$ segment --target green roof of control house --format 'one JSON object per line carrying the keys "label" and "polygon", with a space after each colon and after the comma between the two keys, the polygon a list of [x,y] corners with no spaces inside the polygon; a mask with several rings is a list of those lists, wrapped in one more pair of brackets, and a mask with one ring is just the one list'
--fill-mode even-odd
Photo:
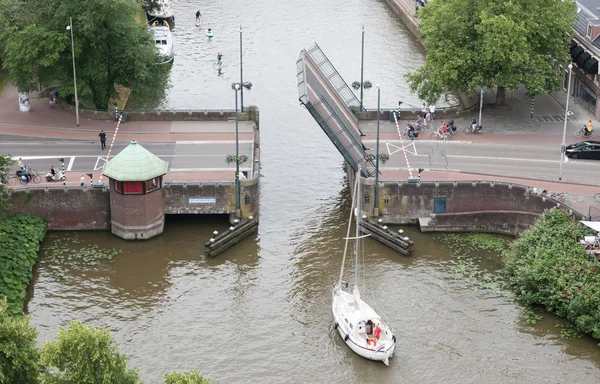
{"label": "green roof of control house", "polygon": [[167,173],[168,162],[164,161],[141,146],[133,139],[130,144],[118,154],[107,162],[101,174],[112,179],[120,181],[145,181]]}

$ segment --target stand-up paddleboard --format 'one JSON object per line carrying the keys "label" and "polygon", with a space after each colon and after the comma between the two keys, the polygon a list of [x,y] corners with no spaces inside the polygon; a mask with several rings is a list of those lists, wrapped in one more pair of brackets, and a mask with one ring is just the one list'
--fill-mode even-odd
{"label": "stand-up paddleboard", "polygon": [[198,27],[200,26],[201,22],[200,18],[198,18],[197,20],[196,18],[195,26]]}
{"label": "stand-up paddleboard", "polygon": [[224,60],[222,59],[220,62],[216,61],[214,66],[216,67],[214,68],[218,70],[222,68],[224,64]]}
{"label": "stand-up paddleboard", "polygon": [[208,30],[206,31],[206,35],[207,35],[209,39],[213,37],[214,35],[212,31],[213,30]]}

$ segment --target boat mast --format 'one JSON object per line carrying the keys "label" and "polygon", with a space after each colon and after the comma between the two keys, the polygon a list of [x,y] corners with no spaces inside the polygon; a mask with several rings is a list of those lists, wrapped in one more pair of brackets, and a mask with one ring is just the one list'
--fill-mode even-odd
{"label": "boat mast", "polygon": [[355,261],[354,265],[355,269],[355,288],[357,291],[358,283],[358,272],[359,250],[359,246],[360,242],[359,237],[359,225],[361,217],[361,191],[360,182],[361,168],[359,164],[356,174],[357,192],[355,197],[356,201],[356,231],[355,250],[354,248],[355,254]]}
{"label": "boat mast", "polygon": [[339,280],[338,285],[342,283],[344,269],[347,252],[349,241],[351,228],[352,218],[354,214],[355,203],[357,195],[357,184],[358,180],[355,181],[352,194],[350,214],[349,217],[347,231],[343,256],[340,272]]}

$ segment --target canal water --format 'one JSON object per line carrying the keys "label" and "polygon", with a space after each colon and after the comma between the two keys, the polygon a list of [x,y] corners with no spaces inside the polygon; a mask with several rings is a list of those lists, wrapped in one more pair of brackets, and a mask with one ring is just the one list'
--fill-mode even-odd
{"label": "canal water", "polygon": [[[368,254],[360,274],[362,294],[385,315],[399,341],[390,367],[364,360],[350,351],[333,329],[330,301],[331,286],[339,273],[350,200],[342,166],[344,160],[297,99],[295,62],[301,49],[318,42],[348,83],[360,79],[360,53],[361,23],[365,24],[365,79],[382,86],[382,106],[395,107],[399,99],[418,108],[419,101],[411,96],[402,75],[420,65],[424,52],[382,0],[312,0],[288,2],[269,0],[236,0],[206,3],[202,9],[202,28],[193,27],[197,3],[183,0],[173,2],[176,11],[175,56],[165,108],[234,108],[232,82],[239,81],[239,24],[244,28],[244,79],[255,84],[251,91],[244,92],[244,104],[261,107],[261,211],[259,233],[212,260],[203,257],[203,246],[213,231],[228,228],[227,218],[168,217],[164,235],[147,242],[126,242],[104,232],[49,233],[36,270],[27,308],[43,342],[54,337],[58,328],[73,319],[110,329],[146,383],[160,383],[164,371],[195,369],[222,383],[441,383],[564,383],[594,383],[600,380],[600,353],[593,341],[587,338],[561,339],[556,317],[547,315],[535,325],[528,325],[520,308],[505,295],[467,284],[453,272],[455,258],[440,236],[421,234],[414,228],[404,228],[416,245],[412,256],[404,257],[367,238],[365,247]],[[500,269],[500,261],[487,255],[480,264],[491,272]],[[212,67],[218,51],[224,53],[225,65],[221,77]],[[367,107],[376,107],[375,88],[364,93]],[[203,31],[210,25],[216,36],[209,42]],[[113,251],[118,253],[109,260],[101,259]],[[346,277],[352,279],[350,264]]]}

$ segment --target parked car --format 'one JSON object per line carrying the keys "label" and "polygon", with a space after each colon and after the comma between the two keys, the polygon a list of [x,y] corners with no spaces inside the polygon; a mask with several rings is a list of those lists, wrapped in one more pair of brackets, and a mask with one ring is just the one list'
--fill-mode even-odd
{"label": "parked car", "polygon": [[600,160],[600,141],[586,141],[573,144],[567,146],[565,154],[568,158],[577,159],[593,159]]}

